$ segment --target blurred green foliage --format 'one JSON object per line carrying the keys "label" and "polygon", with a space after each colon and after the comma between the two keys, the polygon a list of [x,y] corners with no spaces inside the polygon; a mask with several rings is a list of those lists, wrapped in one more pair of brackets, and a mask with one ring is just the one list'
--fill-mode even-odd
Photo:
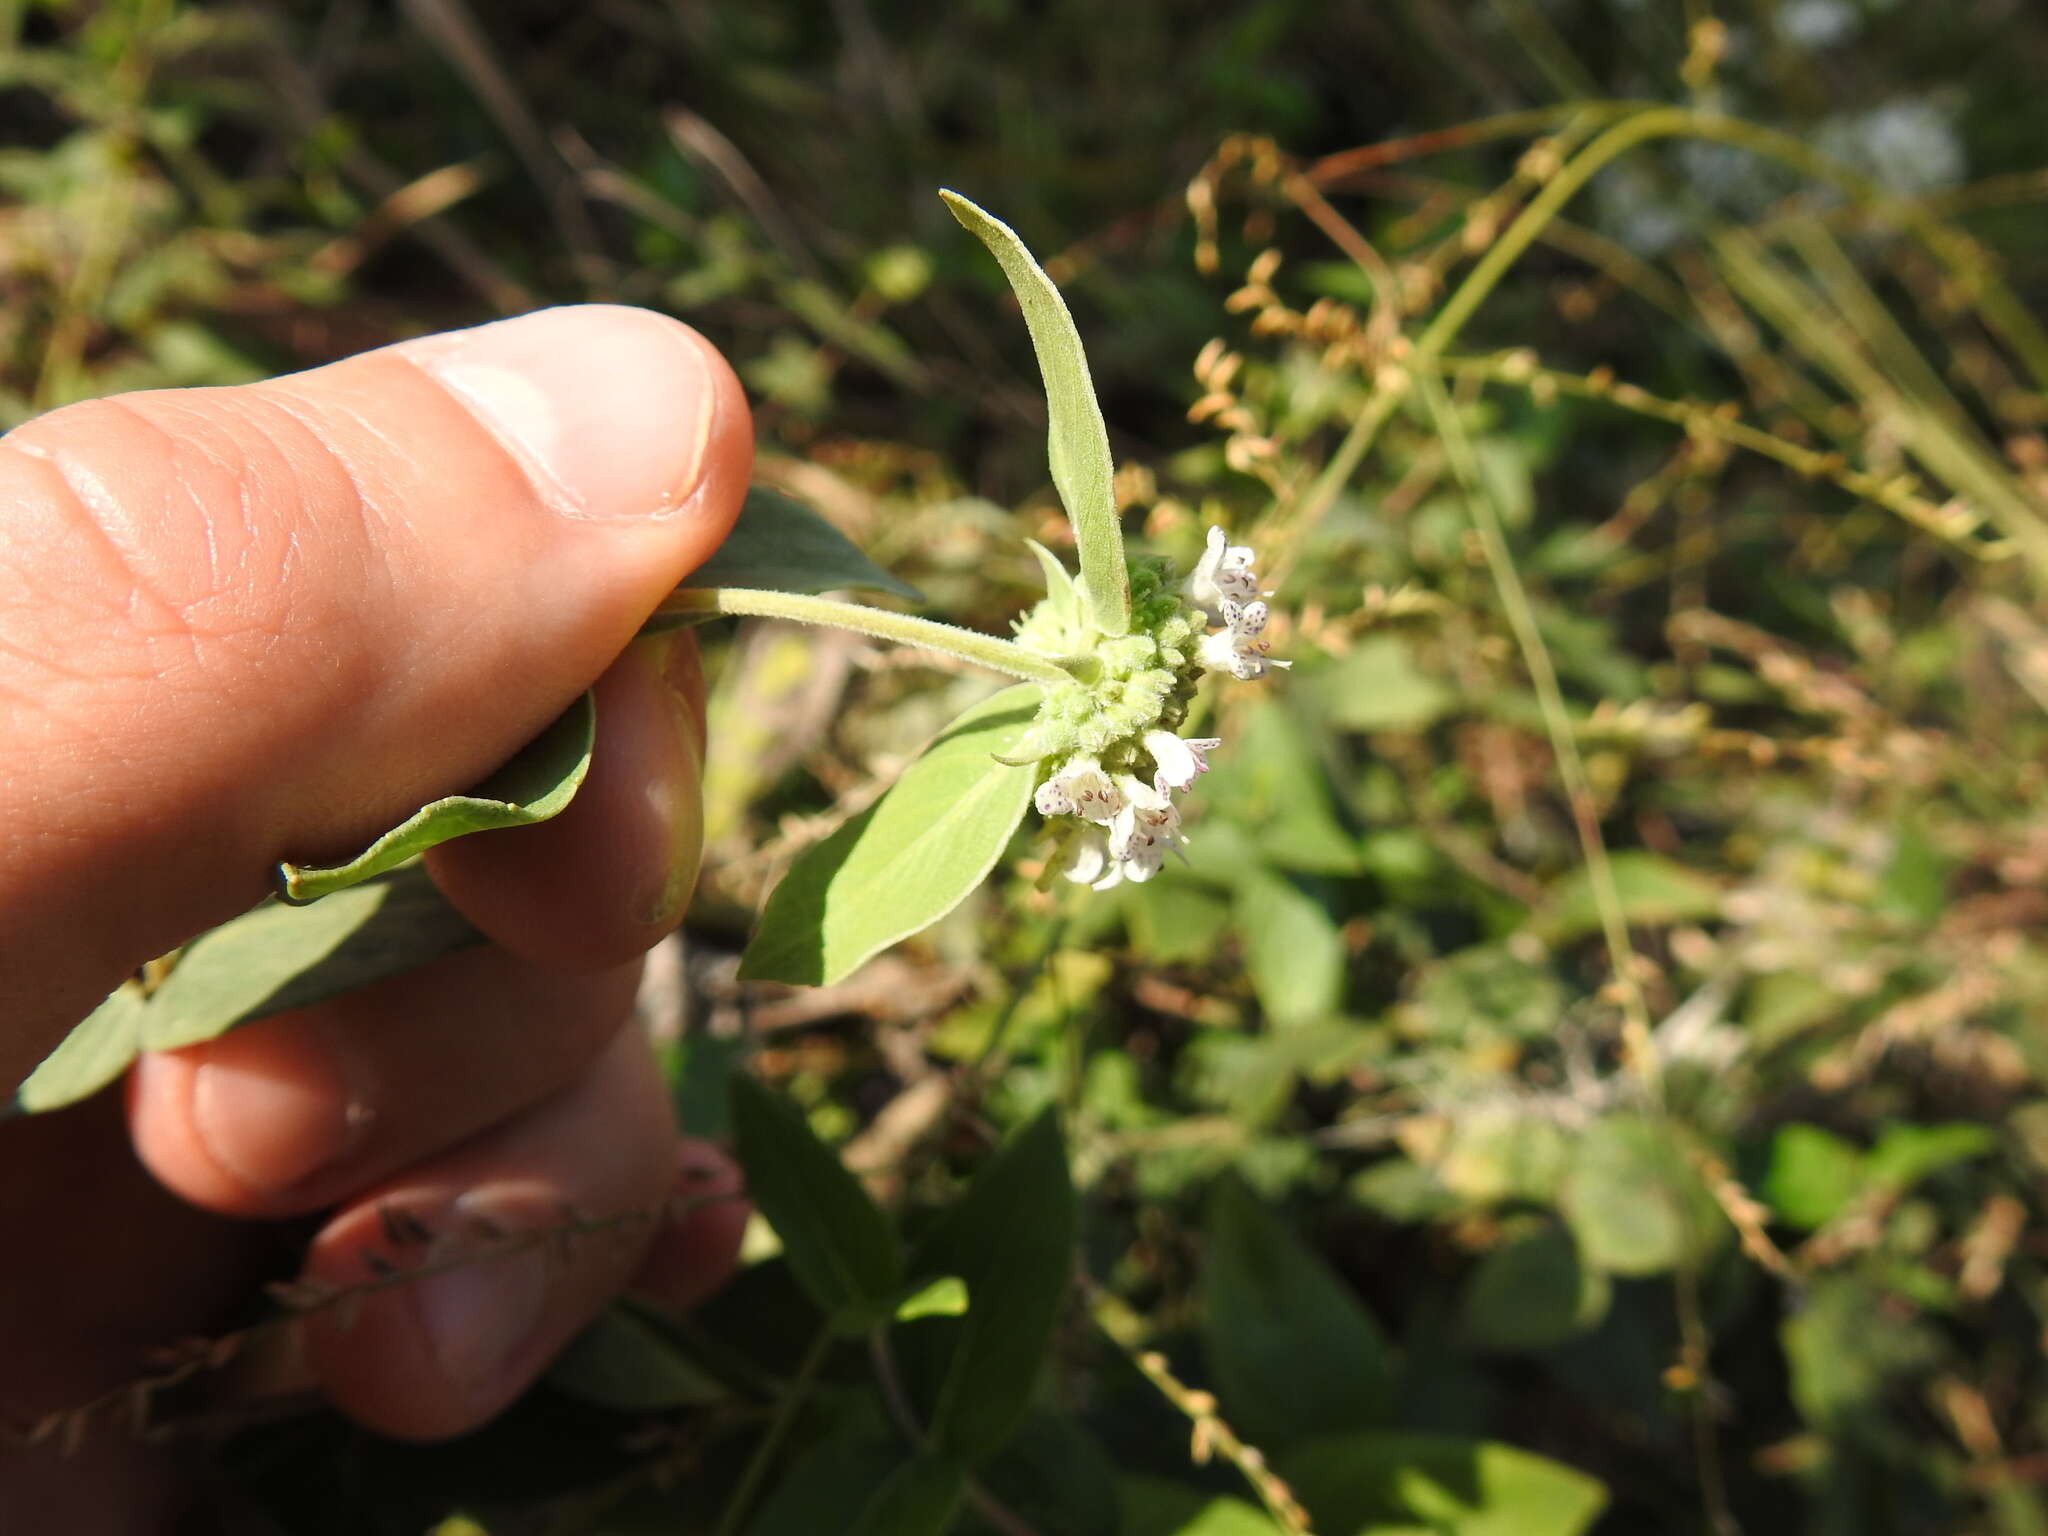
{"label": "blurred green foliage", "polygon": [[[738,1127],[814,1167],[819,1133],[855,1167],[824,1212],[771,1195],[773,1150],[748,1152],[782,1245],[689,1323],[622,1311],[492,1431],[441,1451],[371,1445],[324,1419],[250,1428],[223,1461],[285,1531],[599,1531],[923,1530],[1166,1535],[2047,1530],[2048,819],[2040,811],[2048,681],[2048,185],[2041,158],[2048,25],[2015,2],[1963,8],[1858,0],[1485,0],[1211,5],[747,3],[6,3],[0,18],[0,420],[124,387],[230,382],[543,302],[608,298],[683,314],[731,352],[758,401],[764,479],[811,502],[946,615],[997,630],[1034,592],[1017,536],[1057,537],[1028,352],[997,276],[932,194],[952,184],[1004,213],[1072,294],[1117,446],[1129,534],[1187,563],[1205,521],[1227,521],[1277,581],[1286,685],[1222,703],[1188,863],[1147,885],[1076,900],[1038,888],[1034,857],[915,945],[819,995],[742,987],[730,962],[774,874],[982,689],[979,680],[900,666],[863,644],[759,627],[722,643],[708,779],[713,852],[688,933],[688,1025],[663,1017],[681,1105],[705,1125],[741,1064],[778,1085]],[[843,1340],[824,1326],[832,1231],[859,1235],[865,1324],[907,1287],[962,1280],[927,1311]],[[1547,222],[1528,215],[1602,134],[1655,102],[1690,112],[1607,166]]]}

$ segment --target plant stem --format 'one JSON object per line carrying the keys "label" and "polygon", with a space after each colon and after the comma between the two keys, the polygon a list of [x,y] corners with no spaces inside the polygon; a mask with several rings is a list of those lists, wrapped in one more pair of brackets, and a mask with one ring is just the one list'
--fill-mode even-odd
{"label": "plant stem", "polygon": [[834,599],[745,588],[683,589],[676,592],[657,611],[656,618],[686,614],[738,615],[772,617],[837,628],[953,656],[1021,679],[1061,684],[1086,671],[1094,659],[1083,657],[1052,658],[1031,652],[1015,644],[963,628]]}
{"label": "plant stem", "polygon": [[1308,1513],[1290,1487],[1272,1471],[1263,1452],[1243,1441],[1220,1415],[1214,1395],[1188,1387],[1175,1376],[1163,1354],[1139,1346],[1133,1331],[1136,1320],[1119,1299],[1084,1277],[1082,1283],[1097,1327],[1192,1425],[1191,1458],[1198,1466],[1219,1455],[1239,1472],[1277,1525],[1290,1536],[1314,1536]]}
{"label": "plant stem", "polygon": [[[930,1440],[918,1419],[889,1346],[886,1325],[872,1330],[868,1336],[870,1358],[879,1392],[893,1423],[919,1453],[930,1451]],[[1040,1536],[1034,1527],[987,1492],[978,1482],[970,1478],[966,1486],[966,1502],[986,1524],[1004,1536]]]}
{"label": "plant stem", "polygon": [[739,1482],[726,1504],[715,1536],[736,1536],[764,1477],[813,1384],[835,1336],[829,1324],[820,1329],[777,1406],[776,1413],[749,1460]]}
{"label": "plant stem", "polygon": [[1554,666],[1514,563],[1490,488],[1479,470],[1471,445],[1434,372],[1417,369],[1412,376],[1434,422],[1454,475],[1463,488],[1491,575],[1537,697],[1579,837],[1622,1005],[1624,1038],[1630,1064],[1653,1104],[1661,1099],[1661,1077],[1619,892],[1599,823],[1599,813],[1577,744]]}

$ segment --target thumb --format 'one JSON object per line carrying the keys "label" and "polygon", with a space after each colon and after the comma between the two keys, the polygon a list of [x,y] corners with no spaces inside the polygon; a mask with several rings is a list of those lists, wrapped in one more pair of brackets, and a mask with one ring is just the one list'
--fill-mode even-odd
{"label": "thumb", "polygon": [[0,737],[9,752],[0,792],[0,1083],[12,1082],[132,967],[260,899],[275,861],[345,855],[426,800],[464,788],[511,754],[606,668],[661,597],[722,540],[743,497],[752,455],[748,408],[730,369],[695,331],[645,310],[593,305],[561,309],[398,345],[263,385],[132,394],[67,407],[0,438]]}

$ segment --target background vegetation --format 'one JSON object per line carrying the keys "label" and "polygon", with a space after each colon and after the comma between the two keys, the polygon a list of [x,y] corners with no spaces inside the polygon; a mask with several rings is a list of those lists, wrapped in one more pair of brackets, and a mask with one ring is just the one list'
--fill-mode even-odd
{"label": "background vegetation", "polygon": [[[2048,823],[2041,810],[2048,699],[2048,169],[2048,23],[2018,0],[1484,0],[1220,5],[746,0],[0,3],[0,422],[113,389],[242,380],[542,303],[604,297],[682,314],[733,355],[758,402],[764,479],[809,500],[951,617],[996,630],[1034,594],[1015,534],[1057,538],[1025,336],[993,268],[932,195],[952,184],[1011,221],[1067,286],[1103,388],[1133,533],[1184,559],[1217,519],[1261,550],[1292,676],[1225,701],[1187,868],[1101,898],[1040,889],[1033,848],[968,909],[841,987],[796,995],[738,986],[730,957],[787,855],[870,799],[904,757],[986,684],[834,637],[754,626],[721,643],[709,770],[711,857],[683,945],[659,956],[647,997],[692,1124],[721,1130],[739,1064],[783,1093],[734,1099],[756,1180],[789,1163],[832,1209],[687,1328],[622,1316],[503,1424],[452,1449],[399,1452],[319,1418],[249,1429],[219,1446],[230,1475],[286,1532],[842,1530],[1098,1534],[2047,1531]],[[928,1278],[1023,1285],[991,1345],[943,1283],[873,1347],[824,1329],[802,1249],[869,1218],[806,1152],[805,1125],[858,1169]],[[964,1513],[920,1511],[914,1441],[937,1422],[976,1471]],[[996,1403],[967,1430],[946,1392]]]}

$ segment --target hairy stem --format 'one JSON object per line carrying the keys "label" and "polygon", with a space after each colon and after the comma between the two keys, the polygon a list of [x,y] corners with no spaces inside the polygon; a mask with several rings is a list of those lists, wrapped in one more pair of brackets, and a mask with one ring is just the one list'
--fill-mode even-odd
{"label": "hairy stem", "polygon": [[840,629],[950,655],[1020,679],[1060,684],[1085,673],[1093,658],[1053,658],[1030,652],[1018,645],[955,626],[834,599],[744,588],[681,589],[664,602],[655,619],[695,614],[775,617]]}

